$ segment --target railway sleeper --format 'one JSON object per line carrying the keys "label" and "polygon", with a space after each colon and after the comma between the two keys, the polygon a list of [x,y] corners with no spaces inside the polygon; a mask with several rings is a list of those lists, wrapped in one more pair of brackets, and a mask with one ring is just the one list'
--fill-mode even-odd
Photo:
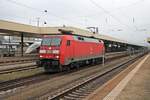
{"label": "railway sleeper", "polygon": [[73,100],[82,99],[80,98],[76,98],[68,96],[65,96],[60,99],[61,100]]}
{"label": "railway sleeper", "polygon": [[78,96],[88,96],[90,94],[88,93],[79,93],[81,94],[74,92],[71,93]]}
{"label": "railway sleeper", "polygon": [[[72,92],[73,93],[71,94],[82,95],[80,91],[80,93],[78,92],[74,92],[76,91]],[[89,93],[84,93],[85,96],[89,95]]]}
{"label": "railway sleeper", "polygon": [[[72,94],[71,93],[66,96],[63,97],[67,98],[65,97],[71,98],[75,100],[81,99],[86,97],[85,96],[81,96]],[[65,100],[66,100],[66,99],[65,98]]]}

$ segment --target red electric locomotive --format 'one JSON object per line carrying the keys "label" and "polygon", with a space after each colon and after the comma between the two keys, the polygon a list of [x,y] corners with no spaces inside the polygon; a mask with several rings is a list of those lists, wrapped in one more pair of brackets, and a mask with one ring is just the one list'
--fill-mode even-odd
{"label": "red electric locomotive", "polygon": [[50,72],[62,71],[64,69],[68,69],[72,67],[79,67],[79,65],[89,63],[94,63],[99,62],[102,58],[103,54],[105,50],[103,41],[90,37],[81,36],[77,35],[69,34],[62,34],[60,35],[45,35],[42,40],[42,42],[40,48],[39,55],[40,59],[38,63],[40,66],[44,67],[45,71]]}

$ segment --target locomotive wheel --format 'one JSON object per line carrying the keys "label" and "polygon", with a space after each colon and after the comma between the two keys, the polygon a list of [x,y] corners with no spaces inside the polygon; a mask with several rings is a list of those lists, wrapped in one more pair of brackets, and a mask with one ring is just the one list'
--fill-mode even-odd
{"label": "locomotive wheel", "polygon": [[95,65],[96,62],[95,59],[92,59],[92,65]]}
{"label": "locomotive wheel", "polygon": [[65,70],[69,72],[70,71],[70,67],[71,66],[67,65],[65,66]]}
{"label": "locomotive wheel", "polygon": [[74,64],[72,62],[70,65],[71,70],[73,67],[74,69]]}
{"label": "locomotive wheel", "polygon": [[80,65],[79,67],[79,63],[75,63],[76,70],[77,69],[79,69]]}
{"label": "locomotive wheel", "polygon": [[63,70],[63,69],[62,65],[59,65],[59,71],[62,72]]}

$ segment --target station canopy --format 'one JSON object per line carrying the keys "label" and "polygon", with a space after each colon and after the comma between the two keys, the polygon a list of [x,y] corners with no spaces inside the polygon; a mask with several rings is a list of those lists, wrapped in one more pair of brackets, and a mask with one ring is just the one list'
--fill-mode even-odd
{"label": "station canopy", "polygon": [[110,36],[98,34],[94,34],[91,32],[87,30],[82,29],[74,27],[66,26],[68,27],[40,27],[34,26],[23,24],[18,23],[14,22],[7,21],[1,20],[0,21],[0,35],[5,35],[3,34],[10,35],[19,35],[19,37],[21,33],[24,33],[24,36],[32,36],[34,37],[43,35],[48,34],[60,34],[62,33],[58,30],[60,29],[67,30],[71,30],[73,34],[75,34],[80,35],[93,37],[105,40],[117,42],[124,43],[128,43],[127,41],[121,40]]}

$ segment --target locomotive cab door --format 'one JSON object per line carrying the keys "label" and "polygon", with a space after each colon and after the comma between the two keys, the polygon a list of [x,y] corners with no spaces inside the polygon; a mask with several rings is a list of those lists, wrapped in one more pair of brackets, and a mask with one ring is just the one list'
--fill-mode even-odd
{"label": "locomotive cab door", "polygon": [[74,58],[74,52],[73,41],[71,40],[67,40],[66,43],[66,57],[65,61],[67,65],[71,63],[74,59],[73,56]]}

